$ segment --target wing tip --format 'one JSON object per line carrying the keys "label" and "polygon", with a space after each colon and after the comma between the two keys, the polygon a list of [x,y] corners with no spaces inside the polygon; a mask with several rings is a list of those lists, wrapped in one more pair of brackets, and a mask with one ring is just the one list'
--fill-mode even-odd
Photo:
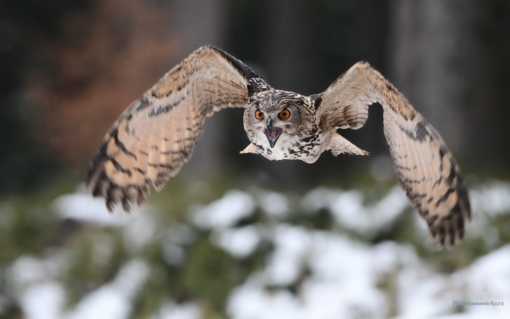
{"label": "wing tip", "polygon": [[[441,250],[445,247],[449,250],[454,246],[462,243],[464,239],[465,227],[466,223],[471,220],[471,212],[468,198],[459,198],[458,202],[446,216],[440,217],[437,214],[425,217],[427,223],[429,228],[431,238],[436,241],[438,249]],[[420,215],[424,216],[421,211],[420,210]],[[459,204],[461,202],[464,204]]]}
{"label": "wing tip", "polygon": [[146,179],[143,185],[130,184],[126,185],[119,185],[113,182],[107,175],[104,168],[104,161],[93,162],[89,170],[86,185],[86,189],[91,192],[93,197],[101,197],[105,198],[105,204],[108,211],[112,213],[118,203],[121,203],[122,207],[125,212],[129,213],[134,203],[141,207],[146,202],[150,192],[150,180]]}
{"label": "wing tip", "polygon": [[249,80],[253,78],[260,78],[260,76],[255,73],[252,69],[240,60],[223,50],[217,47],[210,45],[206,45],[201,48],[205,48],[210,49],[216,52],[231,64],[238,72],[244,76],[246,80]]}

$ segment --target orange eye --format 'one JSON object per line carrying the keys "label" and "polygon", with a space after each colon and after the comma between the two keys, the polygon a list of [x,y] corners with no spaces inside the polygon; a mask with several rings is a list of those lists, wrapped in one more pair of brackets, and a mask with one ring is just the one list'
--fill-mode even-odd
{"label": "orange eye", "polygon": [[291,113],[288,109],[285,109],[281,111],[278,115],[279,119],[282,120],[286,120],[290,117]]}
{"label": "orange eye", "polygon": [[255,118],[260,121],[261,120],[265,119],[264,118],[264,113],[262,111],[258,110],[256,110],[255,114]]}

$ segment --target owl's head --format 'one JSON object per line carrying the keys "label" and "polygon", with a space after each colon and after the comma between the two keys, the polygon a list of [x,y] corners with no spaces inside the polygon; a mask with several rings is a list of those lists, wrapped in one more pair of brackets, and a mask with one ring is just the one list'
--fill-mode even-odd
{"label": "owl's head", "polygon": [[249,139],[251,143],[242,153],[256,153],[261,154],[271,159],[282,159],[287,158],[289,148],[296,144],[310,129],[314,121],[314,116],[310,109],[310,106],[312,102],[310,98],[296,93],[279,90],[266,90],[255,94],[251,97],[250,102],[244,113],[244,127]]}

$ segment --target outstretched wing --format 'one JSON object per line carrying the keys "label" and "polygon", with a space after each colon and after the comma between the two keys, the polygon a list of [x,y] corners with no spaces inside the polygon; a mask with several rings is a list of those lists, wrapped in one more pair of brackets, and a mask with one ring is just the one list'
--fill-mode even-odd
{"label": "outstretched wing", "polygon": [[162,77],[155,85],[129,106],[115,123],[103,140],[89,168],[87,184],[95,196],[101,196],[106,198],[107,207],[111,212],[116,202],[121,201],[125,211],[130,209],[129,202],[135,200],[140,204],[146,201],[152,184],[158,192],[163,188],[170,177],[175,176],[189,159],[203,132],[203,126],[206,116],[211,116],[214,112],[227,107],[245,107],[249,98],[248,90],[249,86],[248,80],[258,77],[250,68],[224,51],[211,46],[205,46],[196,50]]}
{"label": "outstretched wing", "polygon": [[320,97],[321,99],[316,118],[326,120],[331,127],[346,129],[347,128],[357,129],[363,126],[368,117],[368,106],[376,102],[382,105],[384,112],[384,131],[389,147],[398,181],[412,203],[427,222],[432,237],[438,240],[440,246],[446,245],[451,246],[456,242],[462,242],[464,231],[464,224],[470,220],[470,205],[467,191],[459,169],[451,153],[438,133],[409,103],[407,99],[386,79],[367,63],[361,62],[356,64],[330,86]]}

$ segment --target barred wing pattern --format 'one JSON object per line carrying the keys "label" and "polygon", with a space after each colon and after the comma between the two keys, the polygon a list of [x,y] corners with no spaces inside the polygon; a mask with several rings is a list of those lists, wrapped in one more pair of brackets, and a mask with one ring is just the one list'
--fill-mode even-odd
{"label": "barred wing pattern", "polygon": [[255,73],[244,64],[227,53],[211,46],[204,46],[195,51],[167,73],[139,99],[130,105],[116,122],[102,141],[89,169],[87,183],[94,196],[105,197],[108,210],[112,210],[116,202],[121,201],[125,211],[130,209],[129,201],[136,201],[139,205],[146,201],[152,184],[158,192],[162,189],[170,177],[175,176],[189,159],[203,132],[203,125],[206,117],[223,108],[230,107],[246,107],[248,100],[248,80],[252,77],[256,77]]}
{"label": "barred wing pattern", "polygon": [[377,102],[383,106],[384,131],[389,147],[398,181],[413,204],[427,223],[432,237],[438,240],[440,247],[445,245],[449,247],[463,240],[464,224],[471,219],[470,205],[467,191],[459,169],[451,153],[436,130],[413,108],[405,97],[386,79],[367,63],[361,62],[356,64],[339,78],[325,91],[320,95],[321,101],[317,111],[317,119],[326,120],[332,127],[357,129],[363,126],[368,117],[368,106]]}

